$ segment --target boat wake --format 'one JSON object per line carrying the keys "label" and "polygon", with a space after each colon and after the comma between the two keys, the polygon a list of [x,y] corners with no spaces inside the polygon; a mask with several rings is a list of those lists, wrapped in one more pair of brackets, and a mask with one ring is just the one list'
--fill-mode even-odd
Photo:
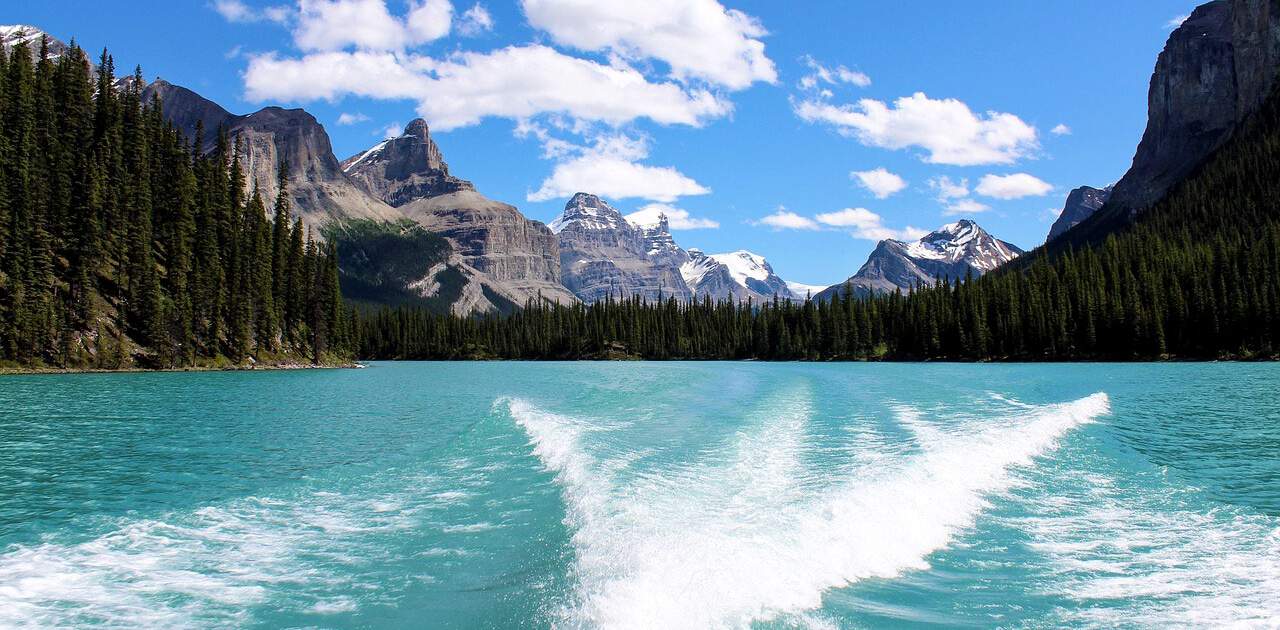
{"label": "boat wake", "polygon": [[764,401],[752,416],[761,419],[720,449],[702,454],[698,462],[658,472],[627,470],[634,457],[606,457],[592,453],[591,434],[604,431],[590,421],[549,412],[517,398],[506,402],[512,417],[529,436],[533,452],[554,476],[565,500],[574,549],[576,592],[570,604],[556,612],[553,622],[564,627],[651,628],[727,628],[774,620],[810,625],[823,623],[819,613],[824,593],[868,578],[889,578],[908,570],[928,568],[928,555],[949,545],[986,508],[989,498],[1013,486],[1017,470],[1054,449],[1061,436],[1109,411],[1108,396],[1100,393],[1066,404],[1017,408],[1000,417],[964,424],[960,430],[928,422],[919,410],[899,407],[896,420],[915,437],[916,447],[889,457],[857,458],[875,465],[851,466],[833,478],[830,467],[814,470],[808,436],[812,394],[802,389]]}

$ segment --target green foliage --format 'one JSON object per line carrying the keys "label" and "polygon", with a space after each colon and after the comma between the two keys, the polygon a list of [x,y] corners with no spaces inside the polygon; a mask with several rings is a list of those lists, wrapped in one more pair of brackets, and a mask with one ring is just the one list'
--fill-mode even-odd
{"label": "green foliage", "polygon": [[827,303],[737,305],[711,302],[645,304],[637,299],[568,306],[533,304],[511,317],[457,318],[404,307],[367,314],[360,321],[360,356],[376,358],[439,359],[462,358],[559,359],[632,357],[650,359],[881,360],[1091,360],[1269,358],[1280,356],[1280,107],[1280,99],[1273,95],[1264,108],[1239,128],[1234,138],[1157,205],[1131,217],[1127,210],[1108,208],[1052,244],[997,272],[978,278],[920,288],[909,293],[850,298],[848,291]]}
{"label": "green foliage", "polygon": [[82,368],[178,367],[271,360],[334,360],[350,355],[355,336],[350,315],[337,292],[335,253],[308,241],[300,225],[292,225],[285,186],[271,220],[259,195],[246,195],[239,150],[220,132],[216,150],[202,154],[203,138],[185,138],[164,119],[161,102],[142,103],[142,72],[117,85],[112,58],[103,51],[95,86],[88,58],[74,43],[66,55],[31,63],[31,49],[20,43],[0,57],[0,362],[19,365]]}

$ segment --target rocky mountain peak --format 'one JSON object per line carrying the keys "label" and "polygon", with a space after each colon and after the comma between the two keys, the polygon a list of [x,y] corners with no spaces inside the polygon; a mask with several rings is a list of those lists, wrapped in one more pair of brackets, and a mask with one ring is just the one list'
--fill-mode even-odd
{"label": "rocky mountain peak", "polygon": [[475,189],[473,183],[452,176],[439,148],[430,135],[427,123],[419,118],[411,122],[400,136],[386,139],[363,152],[352,156],[342,163],[342,170],[359,186],[371,195],[394,207],[401,207],[415,200]]}
{"label": "rocky mountain peak", "polygon": [[1113,190],[1112,185],[1102,189],[1087,186],[1081,186],[1071,191],[1067,198],[1062,211],[1051,227],[1046,240],[1051,241],[1086,219],[1105,205]]}
{"label": "rocky mountain peak", "polygon": [[70,49],[66,44],[36,26],[17,24],[19,25],[0,25],[0,49],[7,51],[19,43],[26,43],[30,50],[33,61],[38,61],[42,37],[48,37],[48,52],[50,57],[55,59],[66,53]]}
{"label": "rocky mountain peak", "polygon": [[912,243],[906,244],[906,254],[913,258],[942,261],[950,264],[964,263],[980,272],[989,271],[1011,260],[1023,252],[1016,247],[994,238],[973,220],[963,219],[956,222],[948,224]]}
{"label": "rocky mountain peak", "polygon": [[917,240],[909,243],[896,240],[884,240],[880,242],[857,273],[842,284],[831,287],[816,295],[814,299],[830,299],[848,283],[856,295],[890,292],[897,290],[909,291],[920,285],[932,284],[939,279],[959,280],[970,274],[979,276],[1007,263],[1023,253],[1020,248],[994,237],[972,220],[963,219],[956,222],[947,224]]}
{"label": "rocky mountain peak", "polygon": [[565,229],[604,231],[617,231],[630,235],[638,232],[638,228],[633,227],[620,212],[598,196],[593,194],[578,192],[568,201],[563,212],[548,225],[554,232],[559,233]]}
{"label": "rocky mountain peak", "polygon": [[1157,61],[1148,92],[1148,122],[1129,171],[1116,185],[1110,203],[1134,213],[1155,203],[1230,137],[1237,124],[1259,107],[1270,92],[1280,65],[1280,8],[1274,0],[1214,0],[1196,8],[1182,25],[1173,31]]}

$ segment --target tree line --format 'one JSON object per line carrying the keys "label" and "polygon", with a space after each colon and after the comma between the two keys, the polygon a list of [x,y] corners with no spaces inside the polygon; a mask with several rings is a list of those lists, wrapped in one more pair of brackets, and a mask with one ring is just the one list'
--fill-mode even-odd
{"label": "tree line", "polygon": [[[53,59],[44,39],[35,54],[22,42],[0,53],[0,365],[101,368],[213,366],[292,361],[334,362],[355,356],[372,359],[580,359],[589,358],[827,360],[1087,360],[1276,358],[1280,342],[1280,104],[1275,96],[1197,171],[1154,207],[1144,210],[1096,244],[1042,248],[987,276],[946,279],[914,290],[859,298],[845,290],[829,301],[747,303],[663,300],[655,303],[619,296],[589,305],[553,305],[534,300],[513,315],[457,316],[412,306],[353,309],[343,300],[341,284],[378,277],[339,268],[338,239],[314,240],[291,209],[284,170],[271,208],[246,180],[239,143],[221,130],[199,130],[189,139],[166,121],[161,101],[144,102],[141,70],[118,82],[106,51],[94,67],[77,45]],[[1127,216],[1125,209],[1103,208],[1100,216]],[[400,250],[382,243],[377,250],[389,256]]]}
{"label": "tree line", "polygon": [[976,278],[950,279],[909,291],[854,299],[848,287],[829,302],[742,304],[709,301],[646,303],[637,299],[612,298],[592,305],[532,305],[509,317],[461,318],[401,307],[364,314],[359,323],[360,356],[391,359],[454,359],[458,358],[563,359],[627,357],[657,359],[870,360],[1092,360],[1278,358],[1280,349],[1280,100],[1274,93],[1264,106],[1238,129],[1233,138],[1159,203],[1129,219],[1128,208],[1102,208],[1099,219],[1127,218],[1097,246],[1040,248],[998,271]]}
{"label": "tree line", "polygon": [[340,296],[336,253],[311,238],[301,221],[292,216],[285,174],[280,175],[280,192],[269,212],[255,185],[247,188],[240,145],[218,129],[212,150],[205,150],[205,129],[188,138],[166,121],[160,101],[144,102],[142,70],[117,81],[112,57],[104,50],[96,67],[73,41],[66,53],[52,58],[45,37],[34,52],[23,41],[0,53],[0,364],[105,369],[237,365],[259,361],[332,360],[354,350],[354,322]]}

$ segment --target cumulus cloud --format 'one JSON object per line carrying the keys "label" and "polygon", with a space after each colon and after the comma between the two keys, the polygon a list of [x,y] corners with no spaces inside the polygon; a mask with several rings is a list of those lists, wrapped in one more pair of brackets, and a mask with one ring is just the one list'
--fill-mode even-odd
{"label": "cumulus cloud", "polygon": [[1052,134],[1061,136],[1066,135],[1071,135],[1072,131],[1070,127],[1065,124],[1061,123],[1050,129]]}
{"label": "cumulus cloud", "polygon": [[880,167],[869,171],[855,171],[850,173],[850,177],[857,180],[861,186],[869,191],[878,199],[884,199],[906,188],[907,184],[903,178],[896,174],[890,172],[884,168]]}
{"label": "cumulus cloud", "polygon": [[943,214],[949,216],[969,214],[975,214],[985,212],[992,209],[987,205],[972,199],[965,198],[954,201],[945,206]]}
{"label": "cumulus cloud", "polygon": [[1017,199],[1032,196],[1043,196],[1054,190],[1052,185],[1038,178],[1026,173],[1017,173],[1003,176],[990,174],[983,176],[974,191],[983,196],[1004,200]]}
{"label": "cumulus cloud", "polygon": [[267,21],[283,24],[289,20],[292,14],[291,8],[284,5],[271,6],[260,9],[249,6],[241,0],[215,0],[212,4],[213,9],[229,22],[238,23],[245,23]]}
{"label": "cumulus cloud", "polygon": [[482,4],[477,3],[462,14],[458,21],[458,32],[463,35],[468,37],[478,35],[484,32],[492,31],[494,27],[494,21],[489,11]]}
{"label": "cumulus cloud", "polygon": [[[869,76],[859,71],[852,70],[842,65],[832,68],[824,66],[815,60],[812,56],[806,55],[801,60],[812,71],[800,79],[798,86],[804,90],[812,90],[817,89],[824,85],[850,84],[860,87],[867,87],[872,83]],[[825,90],[820,93],[823,97],[829,97],[833,94],[829,90]]]}
{"label": "cumulus cloud", "polygon": [[815,219],[819,223],[833,227],[849,229],[850,234],[856,238],[877,241],[886,239],[905,240],[915,240],[927,233],[927,231],[908,226],[900,230],[890,228],[884,225],[883,219],[880,215],[865,208],[846,208],[841,210],[816,215]]}
{"label": "cumulus cloud", "polygon": [[452,18],[452,6],[449,0],[416,0],[410,3],[410,11],[402,18],[391,15],[384,0],[299,0],[298,23],[293,33],[295,46],[307,51],[335,51],[353,47],[363,50],[388,51],[436,40],[448,34]]}
{"label": "cumulus cloud", "polygon": [[658,203],[651,203],[624,217],[632,223],[643,226],[657,225],[663,215],[667,218],[670,228],[674,230],[714,229],[721,227],[718,222],[710,219],[692,217],[689,211],[666,204]]}
{"label": "cumulus cloud", "polygon": [[362,122],[366,122],[370,120],[368,116],[362,113],[350,113],[342,112],[338,118],[337,124],[345,126],[350,125],[354,125]]}
{"label": "cumulus cloud", "polygon": [[673,167],[642,164],[638,162],[648,157],[648,144],[645,139],[616,134],[596,137],[591,146],[577,146],[562,140],[556,152],[560,159],[538,190],[527,194],[527,200],[536,202],[569,197],[578,192],[588,191],[614,199],[640,198],[669,204],[681,197],[708,194],[711,190]]}
{"label": "cumulus cloud", "polygon": [[819,230],[823,227],[814,220],[779,207],[774,213],[750,222],[753,225],[769,227],[778,230],[788,229],[793,230]]}
{"label": "cumulus cloud", "polygon": [[548,33],[556,43],[585,51],[610,53],[624,59],[652,58],[667,63],[671,76],[680,81],[702,80],[733,90],[745,89],[755,82],[775,83],[777,76],[775,65],[765,54],[761,38],[768,33],[756,19],[740,11],[726,8],[715,0],[520,0],[530,25]]}
{"label": "cumulus cloud", "polygon": [[539,114],[558,113],[581,119],[618,125],[646,117],[658,123],[701,126],[706,120],[726,115],[733,106],[707,90],[686,90],[676,83],[651,83],[639,71],[624,65],[604,65],[585,59],[568,56],[544,45],[512,46],[486,53],[462,52],[443,60],[391,52],[356,51],[312,53],[301,58],[282,58],[273,53],[253,57],[244,75],[248,100],[333,100],[346,95],[385,99],[417,99],[417,112],[440,131],[476,124],[487,117],[528,118]]}
{"label": "cumulus cloud", "polygon": [[969,195],[968,180],[962,179],[955,181],[951,180],[948,176],[941,176],[929,179],[929,184],[930,188],[936,191],[939,200],[944,202],[953,199],[966,197]]}
{"label": "cumulus cloud", "polygon": [[955,99],[932,99],[920,91],[911,96],[898,98],[892,105],[873,99],[863,99],[852,105],[838,105],[814,99],[793,102],[793,109],[800,118],[808,122],[830,124],[841,133],[855,138],[864,145],[897,150],[917,146],[928,152],[925,161],[932,163],[965,166],[988,164],[1007,164],[1029,155],[1039,147],[1037,130],[1013,114],[990,111],[983,114],[976,114],[964,103]]}

